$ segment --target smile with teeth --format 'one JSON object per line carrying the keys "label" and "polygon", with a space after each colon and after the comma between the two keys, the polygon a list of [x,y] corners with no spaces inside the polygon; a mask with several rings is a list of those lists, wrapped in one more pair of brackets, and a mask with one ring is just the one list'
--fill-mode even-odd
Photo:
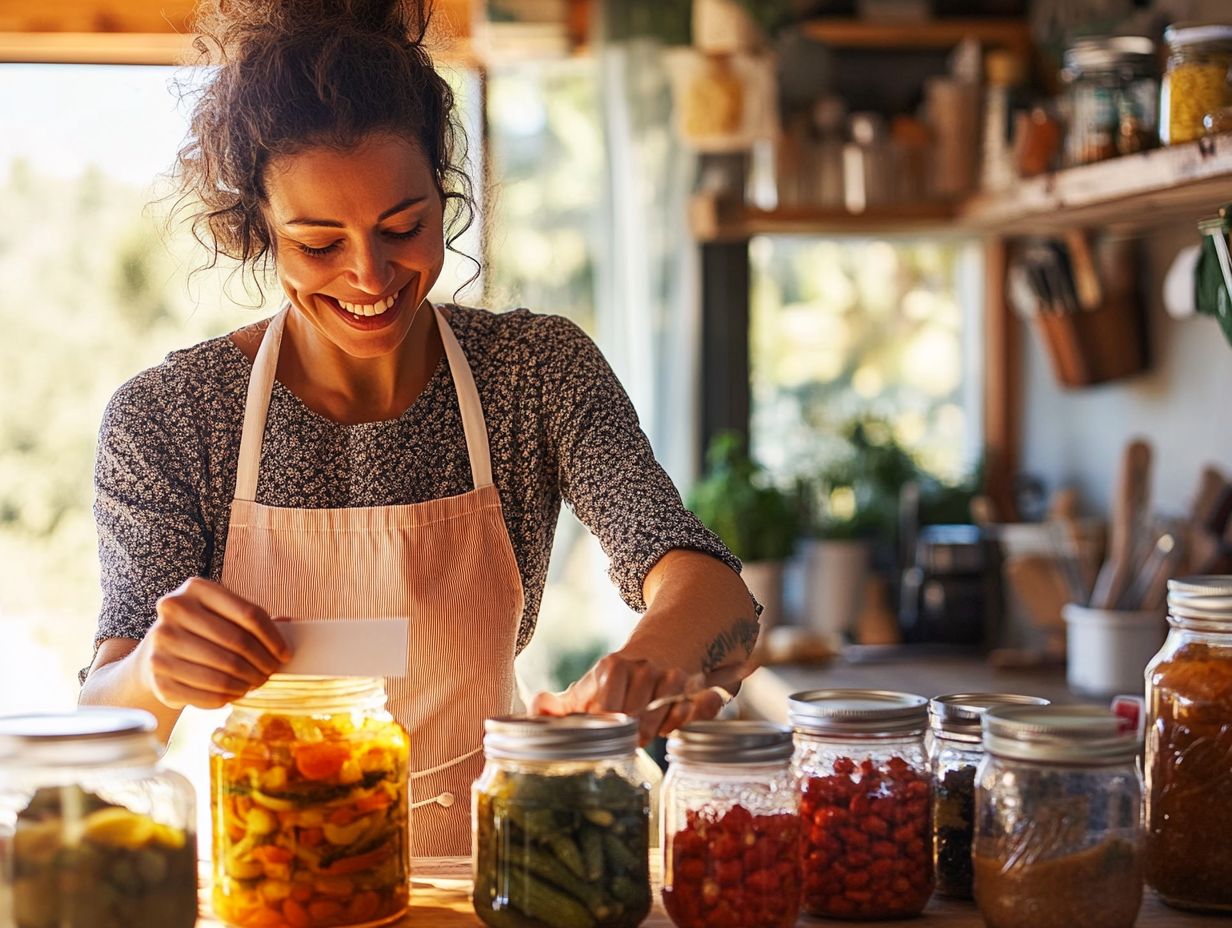
{"label": "smile with teeth", "polygon": [[383,314],[395,303],[401,292],[400,290],[389,297],[374,304],[355,304],[336,299],[337,304],[355,316],[378,316]]}

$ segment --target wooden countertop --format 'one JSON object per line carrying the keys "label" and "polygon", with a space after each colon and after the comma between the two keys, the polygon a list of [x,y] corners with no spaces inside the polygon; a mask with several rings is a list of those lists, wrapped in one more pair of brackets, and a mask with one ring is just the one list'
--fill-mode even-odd
{"label": "wooden countertop", "polygon": [[[470,885],[470,861],[466,858],[432,858],[415,860],[410,912],[394,924],[396,928],[482,928],[483,924],[474,913],[469,900]],[[926,928],[930,925],[949,928],[983,928],[984,923],[974,905],[934,897],[922,918],[873,923],[884,928]],[[1135,928],[1210,928],[1229,923],[1229,919],[1199,916],[1168,909],[1148,890]],[[650,915],[642,924],[644,928],[669,928],[672,924],[658,901],[658,867],[652,859],[655,905]],[[214,919],[210,913],[207,889],[202,887],[202,917],[198,922],[198,928],[221,928],[222,923]],[[869,925],[870,923],[815,919],[802,916],[798,922],[799,928],[816,928],[823,925]]]}

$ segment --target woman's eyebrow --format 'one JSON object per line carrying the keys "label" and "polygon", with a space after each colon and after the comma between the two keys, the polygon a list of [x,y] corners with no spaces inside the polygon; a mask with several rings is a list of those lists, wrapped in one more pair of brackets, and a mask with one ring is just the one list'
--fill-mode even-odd
{"label": "woman's eyebrow", "polygon": [[[378,222],[386,219],[426,200],[426,195],[416,197],[409,197],[381,213],[378,218]],[[337,220],[299,217],[288,221],[285,225],[307,225],[340,228],[344,227],[344,223]]]}

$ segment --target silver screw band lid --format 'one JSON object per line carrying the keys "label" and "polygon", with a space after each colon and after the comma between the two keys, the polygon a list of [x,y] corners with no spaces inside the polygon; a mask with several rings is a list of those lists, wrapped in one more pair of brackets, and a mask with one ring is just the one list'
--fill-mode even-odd
{"label": "silver screw band lid", "polygon": [[906,735],[922,733],[928,726],[928,701],[922,696],[894,691],[853,689],[817,689],[795,693],[789,699],[789,721],[794,729],[807,734],[850,736],[866,735],[873,736]]}
{"label": "silver screw band lid", "polygon": [[667,743],[667,756],[670,762],[686,762],[714,764],[751,764],[781,762],[791,759],[794,747],[791,728],[764,721],[734,721],[700,721],[687,724],[672,734]]}
{"label": "silver screw band lid", "polygon": [[627,715],[616,713],[580,714],[558,717],[503,716],[485,720],[484,754],[492,758],[519,760],[590,760],[632,754],[637,748],[638,721]]}

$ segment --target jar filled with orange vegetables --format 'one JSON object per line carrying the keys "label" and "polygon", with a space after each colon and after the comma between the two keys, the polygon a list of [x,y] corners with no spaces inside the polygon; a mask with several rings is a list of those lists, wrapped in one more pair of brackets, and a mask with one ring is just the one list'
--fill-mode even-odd
{"label": "jar filled with orange vegetables", "polygon": [[384,924],[396,919],[408,908],[409,872],[408,735],[385,708],[386,694],[380,678],[337,678],[278,675],[234,704],[226,721],[213,735],[210,755],[213,838],[213,908],[218,919],[240,928],[325,928]]}

